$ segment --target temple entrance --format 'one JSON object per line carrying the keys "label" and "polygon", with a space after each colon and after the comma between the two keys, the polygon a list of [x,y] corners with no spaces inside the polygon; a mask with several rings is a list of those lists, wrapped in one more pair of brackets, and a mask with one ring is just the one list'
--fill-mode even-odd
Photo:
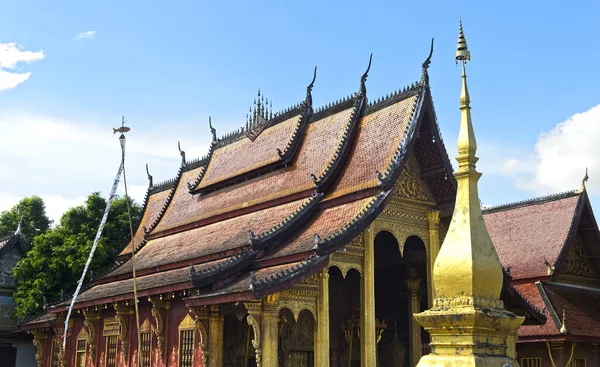
{"label": "temple entrance", "polygon": [[332,267],[328,269],[330,274],[329,283],[330,327],[330,367],[360,367],[360,341],[359,337],[360,317],[360,273],[354,269],[350,269],[344,278],[341,271],[336,267]]}
{"label": "temple entrance", "polygon": [[289,309],[285,308],[280,311],[279,332],[278,366],[283,367],[314,367],[314,319],[311,313],[304,309],[299,315],[296,322],[293,314]]}
{"label": "temple entrance", "polygon": [[235,313],[229,313],[224,316],[224,343],[223,347],[224,357],[224,367],[256,367],[256,353],[252,345],[252,341],[254,337],[254,333],[252,327],[247,324],[247,317],[244,310],[240,309],[240,311]]}
{"label": "temple entrance", "polygon": [[418,330],[413,331],[411,325],[413,312],[417,312],[427,307],[426,253],[423,241],[418,236],[412,236],[407,239],[404,245],[404,257],[400,252],[400,247],[395,237],[390,232],[384,231],[376,235],[374,243],[375,251],[375,300],[377,339],[377,355],[379,367],[404,367],[411,366],[411,356],[419,357],[421,353],[422,343]]}

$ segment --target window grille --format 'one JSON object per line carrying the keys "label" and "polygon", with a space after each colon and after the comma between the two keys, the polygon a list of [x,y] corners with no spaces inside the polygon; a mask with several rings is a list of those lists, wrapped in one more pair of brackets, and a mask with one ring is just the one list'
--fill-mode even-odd
{"label": "window grille", "polygon": [[118,343],[118,339],[116,335],[106,336],[106,361],[105,366],[108,367],[116,367],[117,365],[117,355]]}
{"label": "window grille", "polygon": [[151,367],[151,358],[152,336],[152,332],[141,332],[141,367]]}
{"label": "window grille", "polygon": [[51,354],[52,352],[51,361],[51,366],[54,367],[58,367],[60,366],[59,355],[61,347],[61,343],[60,339],[55,338],[52,343],[52,349]]}
{"label": "window grille", "polygon": [[85,367],[86,365],[86,340],[84,339],[79,339],[77,340],[76,349],[76,366],[79,367]]}
{"label": "window grille", "polygon": [[194,367],[194,329],[180,329],[179,356],[179,367]]}

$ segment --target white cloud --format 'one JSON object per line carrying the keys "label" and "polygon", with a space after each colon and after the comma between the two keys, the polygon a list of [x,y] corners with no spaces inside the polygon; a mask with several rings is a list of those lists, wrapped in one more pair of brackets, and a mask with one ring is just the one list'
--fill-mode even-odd
{"label": "white cloud", "polygon": [[537,195],[545,195],[579,188],[587,167],[589,171],[590,178],[586,186],[593,194],[600,191],[600,143],[600,104],[586,111],[573,115],[547,132],[540,134],[534,149],[530,150],[501,143],[487,142],[479,145],[485,153],[489,153],[492,162],[486,162],[486,168],[481,170],[486,174],[490,173],[510,179],[518,190],[533,191]]}
{"label": "white cloud", "polygon": [[600,104],[586,111],[573,115],[565,121],[560,123],[549,132],[541,134],[535,147],[535,168],[533,176],[521,183],[520,187],[526,189],[532,189],[541,194],[578,188],[585,173],[585,167],[589,169],[590,179],[586,186],[593,191],[600,190],[600,143]]}
{"label": "white cloud", "polygon": [[[8,209],[25,196],[38,195],[45,199],[49,216],[57,223],[65,209],[82,204],[85,197],[96,190],[107,196],[120,161],[120,149],[117,135],[112,134],[113,124],[82,118],[64,118],[18,112],[0,111],[0,129],[3,135],[3,142],[0,146],[0,172],[11,172],[5,175],[0,190],[0,211]],[[132,129],[127,135],[127,181],[130,195],[140,203],[143,199],[148,183],[144,163],[148,163],[155,183],[175,176],[180,163],[177,142],[179,138],[188,160],[205,154],[211,139],[204,124],[185,122],[152,126],[149,122],[132,120],[128,124]],[[121,180],[119,194],[124,194]],[[121,125],[116,118],[114,126]]]}
{"label": "white cloud", "polygon": [[78,33],[75,37],[76,40],[93,40],[97,32],[95,31],[90,30],[90,31]]}
{"label": "white cloud", "polygon": [[30,63],[44,58],[45,54],[41,51],[34,52],[24,50],[22,46],[19,46],[15,43],[0,43],[0,91],[14,88],[28,79],[32,73],[28,72],[24,73],[15,72],[15,71],[19,63]]}

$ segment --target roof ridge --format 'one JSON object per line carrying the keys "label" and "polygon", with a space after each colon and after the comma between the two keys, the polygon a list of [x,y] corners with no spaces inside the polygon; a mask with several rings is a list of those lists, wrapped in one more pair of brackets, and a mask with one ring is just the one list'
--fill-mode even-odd
{"label": "roof ridge", "polygon": [[250,272],[250,288],[254,296],[258,297],[264,295],[269,294],[269,288],[287,282],[292,281],[297,278],[310,277],[311,271],[316,267],[314,266],[328,257],[319,255],[315,252],[306,258],[297,263],[294,264],[269,275],[262,279],[257,279],[254,271]]}
{"label": "roof ridge", "polygon": [[143,227],[145,235],[150,234],[158,225],[162,219],[173,198],[178,186],[182,176],[183,170],[186,164],[183,160],[178,170],[177,175],[173,181],[174,183],[170,190],[166,200],[163,205],[157,217],[153,221],[148,228]]}
{"label": "roof ridge", "polygon": [[370,111],[374,109],[378,109],[379,106],[387,104],[386,102],[394,101],[395,98],[403,96],[404,94],[408,94],[412,92],[418,91],[421,86],[421,82],[414,82],[409,85],[405,85],[403,88],[399,88],[395,90],[390,93],[386,93],[386,95],[373,100],[368,102],[367,106]]}
{"label": "roof ridge", "polygon": [[303,217],[314,210],[321,199],[323,198],[324,194],[315,192],[307,199],[302,202],[302,203],[294,212],[290,214],[277,224],[257,236],[250,230],[250,239],[249,241],[252,249],[257,250],[261,250],[268,246],[272,247],[278,244],[276,240],[280,237],[281,234],[286,232]]}
{"label": "roof ridge", "polygon": [[373,198],[363,205],[358,214],[352,218],[349,222],[345,224],[339,229],[322,240],[316,232],[314,240],[315,245],[314,248],[318,254],[325,255],[337,250],[336,245],[339,239],[349,237],[353,238],[363,230],[363,221],[367,221],[374,215],[378,215],[381,208],[380,204],[388,198],[391,190],[386,191],[381,191],[374,196]]}
{"label": "roof ridge", "polygon": [[250,248],[246,248],[224,259],[213,265],[209,265],[205,268],[201,268],[198,272],[194,268],[194,264],[190,265],[190,277],[194,286],[197,287],[201,287],[210,283],[217,277],[221,278],[221,271],[225,269],[240,268],[244,267],[248,263],[253,261],[258,254],[258,251]]}
{"label": "roof ridge", "polygon": [[330,180],[328,179],[332,177],[337,170],[343,157],[347,155],[349,144],[356,131],[356,127],[358,126],[358,121],[361,116],[366,104],[366,95],[361,93],[357,93],[354,98],[353,109],[348,120],[345,125],[342,138],[339,142],[333,155],[324,171],[318,173],[318,177],[313,173],[311,177],[316,188],[322,189]]}
{"label": "roof ridge", "polygon": [[583,192],[580,190],[572,190],[528,199],[495,206],[485,207],[481,210],[483,214],[488,214],[496,212],[501,211],[523,207],[533,205],[540,204],[572,197],[580,195]]}

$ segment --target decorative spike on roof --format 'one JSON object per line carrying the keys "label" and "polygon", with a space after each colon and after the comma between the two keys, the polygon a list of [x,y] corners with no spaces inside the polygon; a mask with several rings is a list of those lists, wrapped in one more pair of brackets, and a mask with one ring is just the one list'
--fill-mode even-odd
{"label": "decorative spike on roof", "polygon": [[365,96],[366,96],[366,81],[368,77],[368,74],[370,70],[371,66],[373,53],[371,53],[370,56],[368,65],[367,69],[361,77],[361,82],[359,91],[360,95]]}
{"label": "decorative spike on roof", "polygon": [[212,136],[212,140],[213,144],[217,142],[216,130],[212,125],[211,118],[209,115],[209,127],[211,131]]}
{"label": "decorative spike on roof", "polygon": [[178,149],[180,154],[182,158],[181,164],[182,166],[186,165],[185,151],[182,150],[180,144],[179,140],[178,143]]}
{"label": "decorative spike on roof", "polygon": [[586,189],[586,183],[589,179],[588,170],[587,166],[585,170],[585,175],[583,179],[582,180],[581,191],[587,190]]}
{"label": "decorative spike on roof", "polygon": [[262,96],[259,88],[257,98],[254,99],[254,106],[250,108],[249,113],[246,117],[245,134],[250,140],[254,141],[269,124],[269,121],[273,118],[272,101],[270,103],[267,97],[266,101],[263,93]]}
{"label": "decorative spike on roof", "polygon": [[146,171],[149,183],[149,188],[152,188],[153,186],[153,179],[152,175],[149,172],[149,167],[147,163],[146,164]]}
{"label": "decorative spike on roof", "polygon": [[313,101],[312,100],[312,90],[316,79],[317,71],[317,66],[315,66],[314,70],[314,74],[313,79],[309,85],[307,87],[307,91],[305,100],[305,104],[310,107],[312,108]]}
{"label": "decorative spike on roof", "polygon": [[422,65],[422,82],[425,86],[429,84],[428,67],[430,66],[431,62],[431,58],[433,53],[434,47],[434,38],[432,38],[431,43],[430,52],[428,56]]}
{"label": "decorative spike on roof", "polygon": [[183,172],[183,168],[185,167],[185,163],[183,161],[178,170],[177,175],[173,180],[173,185],[171,188],[166,200],[163,205],[158,215],[151,224],[149,228],[143,228],[146,235],[152,232],[161,221],[173,198],[176,191]]}

